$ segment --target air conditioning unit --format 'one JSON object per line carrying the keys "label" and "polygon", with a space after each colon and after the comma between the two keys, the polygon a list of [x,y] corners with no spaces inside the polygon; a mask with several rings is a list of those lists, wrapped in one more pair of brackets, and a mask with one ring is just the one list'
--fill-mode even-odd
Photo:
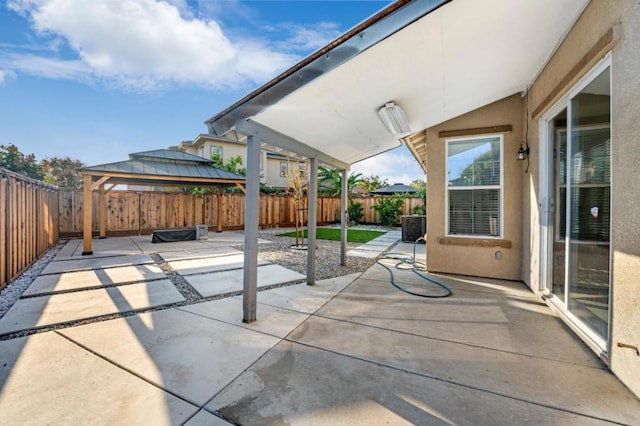
{"label": "air conditioning unit", "polygon": [[208,226],[206,225],[197,225],[195,226],[196,234],[196,240],[200,240],[209,238],[208,237]]}

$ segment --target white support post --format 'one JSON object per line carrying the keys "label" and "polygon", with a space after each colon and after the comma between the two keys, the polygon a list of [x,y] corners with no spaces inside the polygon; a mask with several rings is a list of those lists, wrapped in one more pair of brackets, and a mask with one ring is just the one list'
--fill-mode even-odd
{"label": "white support post", "polygon": [[343,168],[341,175],[341,233],[340,256],[340,261],[342,266],[346,266],[347,262],[347,258],[346,254],[347,248],[347,232],[348,224],[349,220],[347,212],[348,195],[348,170]]}
{"label": "white support post", "polygon": [[259,205],[260,201],[259,196],[261,140],[253,136],[248,136],[247,141],[247,158],[245,223],[244,236],[244,260],[243,283],[243,322],[248,323],[256,321],[257,317],[257,269],[258,247]]}
{"label": "white support post", "polygon": [[310,160],[308,197],[308,216],[307,225],[308,233],[307,246],[308,250],[307,267],[307,285],[315,285],[315,275],[316,239],[317,217],[317,200],[318,182],[317,171],[318,173],[317,159],[312,157]]}

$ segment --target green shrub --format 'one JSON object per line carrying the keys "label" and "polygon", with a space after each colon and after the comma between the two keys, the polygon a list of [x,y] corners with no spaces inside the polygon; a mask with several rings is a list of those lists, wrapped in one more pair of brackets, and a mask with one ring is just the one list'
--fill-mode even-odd
{"label": "green shrub", "polygon": [[371,207],[378,213],[382,225],[387,226],[391,226],[399,223],[400,216],[402,213],[402,209],[405,201],[401,198],[393,196],[395,197],[382,198],[379,203]]}
{"label": "green shrub", "polygon": [[348,211],[349,223],[357,223],[361,220],[364,215],[363,210],[363,204],[359,202],[354,202],[353,200],[349,200]]}
{"label": "green shrub", "polygon": [[424,205],[417,205],[413,207],[412,212],[413,214],[420,215],[426,215],[426,206]]}

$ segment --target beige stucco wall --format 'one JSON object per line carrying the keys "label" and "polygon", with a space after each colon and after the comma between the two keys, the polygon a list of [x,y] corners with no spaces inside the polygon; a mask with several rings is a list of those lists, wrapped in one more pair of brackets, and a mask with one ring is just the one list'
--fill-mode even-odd
{"label": "beige stucco wall", "polygon": [[[640,396],[640,359],[633,350],[616,347],[617,342],[640,346],[640,233],[640,136],[640,3],[635,0],[592,0],[529,91],[530,111],[536,111],[543,100],[555,91],[560,96],[566,91],[600,59],[601,55],[590,61],[582,63],[575,78],[558,91],[557,86],[612,27],[617,43],[611,51],[612,105],[612,222],[611,333],[607,359],[612,370],[636,395]],[[534,289],[538,288],[540,246],[539,237],[539,210],[540,194],[537,180],[539,176],[538,116],[529,121],[529,140],[531,147],[531,167],[534,172],[523,183],[523,235],[525,244],[522,257],[523,271],[522,279]],[[548,104],[540,113],[553,106],[555,101]]]}
{"label": "beige stucco wall", "polygon": [[280,177],[280,163],[287,161],[277,158],[271,158],[267,155],[267,163],[266,172],[268,185],[274,188],[288,188],[289,186],[288,182],[286,177]]}
{"label": "beige stucco wall", "polygon": [[[427,146],[427,203],[428,207],[427,222],[427,263],[430,271],[506,279],[519,280],[521,275],[522,230],[521,223],[522,212],[521,187],[526,165],[516,160],[516,155],[522,139],[522,97],[516,94],[426,130]],[[504,221],[503,239],[511,244],[511,248],[492,246],[492,239],[465,238],[465,243],[481,243],[490,245],[486,247],[475,245],[455,245],[443,244],[441,239],[446,236],[445,224],[447,179],[446,174],[446,158],[445,139],[439,138],[439,132],[498,126],[511,125],[513,130],[503,134],[504,140],[503,164],[504,188],[503,209]],[[496,259],[496,250],[503,254],[500,260]]]}

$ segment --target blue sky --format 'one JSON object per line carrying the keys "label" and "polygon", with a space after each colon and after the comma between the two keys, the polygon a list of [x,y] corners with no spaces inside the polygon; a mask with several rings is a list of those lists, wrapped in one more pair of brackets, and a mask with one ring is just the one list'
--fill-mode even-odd
{"label": "blue sky", "polygon": [[[9,0],[0,4],[0,144],[16,144],[24,154],[34,153],[37,158],[70,156],[90,165],[125,160],[128,153],[167,147],[206,132],[205,120],[389,4],[389,1],[290,1],[90,0]],[[403,147],[353,166],[352,171],[407,183],[425,175]]]}

